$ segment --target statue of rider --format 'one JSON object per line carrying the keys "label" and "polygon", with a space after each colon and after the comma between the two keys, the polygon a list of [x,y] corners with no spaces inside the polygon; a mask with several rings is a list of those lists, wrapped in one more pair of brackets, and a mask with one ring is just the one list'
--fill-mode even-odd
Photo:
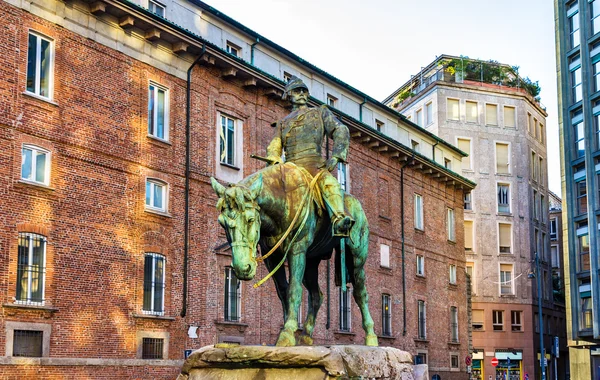
{"label": "statue of rider", "polygon": [[[348,128],[337,119],[325,104],[315,109],[307,105],[309,94],[308,88],[301,79],[293,76],[286,86],[283,96],[284,100],[289,99],[292,104],[292,112],[283,119],[277,122],[277,133],[267,147],[267,157],[273,165],[281,162],[283,152],[286,162],[291,162],[305,169],[314,176],[323,168],[327,169],[319,178],[318,183],[328,212],[331,219],[334,236],[348,236],[351,228],[355,221],[345,213],[343,202],[342,191],[336,178],[330,173],[340,161],[345,164],[350,141]],[[332,157],[325,162],[322,153],[323,140],[327,134],[333,141],[333,148]]]}

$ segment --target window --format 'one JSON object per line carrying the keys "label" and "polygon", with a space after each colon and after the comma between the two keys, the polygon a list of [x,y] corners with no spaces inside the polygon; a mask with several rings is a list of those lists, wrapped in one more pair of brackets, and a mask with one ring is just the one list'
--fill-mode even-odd
{"label": "window", "polygon": [[530,169],[531,179],[535,181],[536,179],[537,181],[537,174],[536,169],[537,165],[536,153],[532,151],[531,154],[531,158]]}
{"label": "window", "polygon": [[466,122],[471,123],[478,123],[478,107],[477,102],[470,101],[466,101],[465,103],[466,109]]}
{"label": "window", "polygon": [[423,126],[423,114],[422,109],[418,109],[415,114],[415,123],[420,126]]}
{"label": "window", "polygon": [[241,313],[241,282],[237,278],[232,268],[227,266],[225,269],[225,278],[224,301],[224,320],[227,321],[236,322],[240,321]]}
{"label": "window", "polygon": [[569,37],[570,43],[570,48],[572,49],[580,45],[580,33],[579,28],[580,28],[578,8],[578,2],[574,1],[573,3],[569,4],[567,10],[567,14],[569,29],[570,39]]}
{"label": "window", "polygon": [[509,150],[509,144],[505,143],[496,143],[496,174],[510,174]]}
{"label": "window", "polygon": [[283,73],[283,78],[284,82],[288,83],[291,79],[293,75],[285,71]]}
{"label": "window", "polygon": [[576,224],[577,228],[576,232],[577,238],[578,269],[579,272],[588,271],[590,270],[590,254],[589,243],[588,226],[587,222],[581,222]]}
{"label": "window", "polygon": [[33,94],[49,99],[52,99],[53,75],[53,44],[51,40],[34,33],[29,33],[28,40],[27,70],[26,91]]}
{"label": "window", "polygon": [[164,315],[164,300],[165,278],[165,257],[155,253],[148,253],[145,255],[144,270],[144,283],[143,306],[143,311],[145,314]]}
{"label": "window", "polygon": [[527,116],[527,130],[529,134],[532,134],[532,116],[528,111]]}
{"label": "window", "polygon": [[163,212],[166,212],[167,208],[167,185],[163,182],[157,180],[151,179],[146,179],[146,208]]}
{"label": "window", "polygon": [[449,283],[452,284],[456,284],[456,265],[452,264],[450,264],[449,267]]}
{"label": "window", "polygon": [[472,327],[474,331],[484,331],[484,310],[480,310],[474,309],[472,311]]}
{"label": "window", "polygon": [[50,152],[34,146],[24,145],[22,151],[21,180],[29,181],[45,185],[49,185],[50,163]]}
{"label": "window", "polygon": [[585,152],[584,127],[584,123],[583,114],[581,109],[580,109],[572,113],[572,118],[571,122],[573,127],[574,136],[575,154],[575,158],[583,157]]}
{"label": "window", "polygon": [[418,300],[418,338],[421,339],[426,339],[426,308],[425,301],[421,300]]}
{"label": "window", "polygon": [[512,281],[512,276],[513,268],[512,264],[500,264],[500,295],[510,295],[514,294],[513,290]]}
{"label": "window", "polygon": [[593,318],[592,305],[591,290],[590,279],[588,278],[586,279],[582,279],[579,286],[580,308],[580,322],[579,320],[581,330],[588,330],[593,328]]}
{"label": "window", "polygon": [[470,155],[466,157],[463,157],[461,161],[462,169],[465,170],[470,170],[472,169],[471,164],[471,140],[467,139],[458,138],[457,141],[457,145],[460,150]]}
{"label": "window", "polygon": [[419,147],[419,143],[417,141],[413,140],[411,140],[411,147],[414,151],[418,153],[420,151]]}
{"label": "window", "polygon": [[425,105],[425,125],[429,125],[433,123],[433,117],[432,108],[433,110],[432,102],[430,102]]}
{"label": "window", "polygon": [[522,317],[522,311],[513,311],[515,310],[511,311],[511,331],[522,331],[522,321],[521,323]]}
{"label": "window", "polygon": [[505,106],[503,107],[504,111],[504,126],[507,128],[516,128],[516,116],[515,107],[509,106]]}
{"label": "window", "polygon": [[416,274],[419,276],[424,276],[424,256],[422,255],[416,255]]}
{"label": "window", "polygon": [[472,262],[466,262],[465,272],[469,276],[471,284],[471,291],[473,295],[477,294],[476,287],[475,270],[474,263]]}
{"label": "window", "polygon": [[148,135],[164,140],[168,140],[168,93],[166,88],[153,84],[149,84],[148,103]]}
{"label": "window", "polygon": [[228,116],[222,115],[220,117],[221,122],[220,135],[220,162],[227,165],[235,166],[236,164],[235,150],[236,144],[235,138],[236,132],[236,121]]}
{"label": "window", "polygon": [[539,138],[540,143],[543,145],[545,144],[545,131],[544,126],[541,122],[539,125],[540,129],[540,133]]}
{"label": "window", "polygon": [[502,331],[503,329],[503,311],[498,310],[494,310],[492,311],[493,321],[493,330],[496,331]]}
{"label": "window", "polygon": [[235,56],[239,58],[240,54],[241,49],[236,45],[228,41],[227,42],[226,47],[226,51],[230,54]]}
{"label": "window", "polygon": [[512,252],[511,248],[512,244],[512,225],[505,223],[498,223],[499,235],[499,253],[510,253]]}
{"label": "window", "polygon": [[552,245],[551,248],[551,262],[552,268],[560,268],[560,260],[558,246],[556,245]]}
{"label": "window", "polygon": [[459,356],[456,354],[451,354],[450,357],[451,370],[458,370],[459,368]]}
{"label": "window", "polygon": [[473,250],[473,245],[474,247],[473,240],[474,234],[473,227],[474,223],[470,220],[465,220],[464,222],[465,238],[464,236],[465,242],[465,251],[470,252],[474,251]]}
{"label": "window", "polygon": [[499,183],[497,186],[497,201],[498,213],[511,213],[510,206],[510,184],[503,184]]}
{"label": "window", "polygon": [[414,358],[415,364],[416,365],[423,364],[427,364],[427,353],[423,352],[417,352],[417,353]]}
{"label": "window", "polygon": [[382,336],[392,336],[391,323],[391,296],[387,294],[383,294],[382,297]]}
{"label": "window", "polygon": [[486,104],[486,125],[488,125],[497,126],[498,124],[498,119],[497,121],[498,115],[498,106],[494,104]]}
{"label": "window", "polygon": [[592,0],[590,3],[590,10],[592,22],[592,34],[597,34],[600,30],[600,2],[596,0],[596,1]]}
{"label": "window", "polygon": [[548,271],[544,270],[543,269],[542,286],[543,292],[543,296],[544,300],[549,300],[550,298],[550,292],[551,288],[549,285],[548,279],[549,279],[548,275]]}
{"label": "window", "polygon": [[450,170],[452,170],[452,161],[450,159],[446,158],[444,158],[444,167]]}
{"label": "window", "polygon": [[337,166],[337,178],[341,189],[347,192],[349,190],[348,187],[348,167],[347,163],[339,162]]}
{"label": "window", "polygon": [[451,307],[450,308],[450,329],[451,333],[450,336],[451,342],[457,343],[459,339],[458,328],[458,308],[454,306],[453,306]]}
{"label": "window", "polygon": [[46,238],[41,235],[30,233],[19,233],[17,270],[16,297],[17,303],[36,304],[40,304],[44,302],[46,242]]}
{"label": "window", "polygon": [[569,64],[570,76],[572,91],[572,99],[574,103],[578,102],[582,100],[582,72],[580,60],[580,56],[578,55],[569,60]]}
{"label": "window", "polygon": [[165,17],[165,6],[157,2],[152,0],[148,0],[148,9],[152,12],[162,17]]}
{"label": "window", "polygon": [[598,56],[598,60],[595,56],[593,60],[592,59],[593,65],[592,67],[593,71],[593,84],[594,84],[593,88],[594,92],[596,92],[600,91],[600,56]]}
{"label": "window", "polygon": [[448,120],[454,120],[456,121],[460,120],[459,113],[459,100],[457,99],[447,99],[447,116]]}
{"label": "window", "polygon": [[464,193],[464,210],[473,210],[472,199],[472,194],[469,190],[469,192]]}
{"label": "window", "polygon": [[454,210],[452,209],[447,209],[447,232],[448,240],[453,241],[455,241],[455,227]]}
{"label": "window", "polygon": [[586,181],[585,179],[576,183],[575,186],[576,192],[575,192],[577,200],[576,199],[577,209],[577,214],[579,215],[587,213],[587,196]]}
{"label": "window", "polygon": [[337,105],[337,101],[338,99],[332,95],[331,94],[327,94],[327,105],[332,107],[336,107]]}
{"label": "window", "polygon": [[381,121],[376,119],[375,121],[377,130],[379,132],[383,132],[384,130],[385,123]]}
{"label": "window", "polygon": [[42,357],[43,345],[43,331],[23,330],[14,330],[13,341],[13,351],[12,356],[17,357]]}
{"label": "window", "polygon": [[142,359],[163,359],[164,339],[160,338],[155,338],[144,337],[142,340]]}
{"label": "window", "polygon": [[538,198],[538,192],[535,190],[533,190],[533,216],[535,220],[538,220],[539,218]]}
{"label": "window", "polygon": [[339,295],[339,302],[340,308],[339,312],[340,314],[339,327],[340,331],[351,331],[351,296],[352,292],[350,288],[347,288],[346,291],[342,291],[342,289],[340,286]]}
{"label": "window", "polygon": [[423,203],[422,196],[415,193],[414,198],[414,206],[415,212],[414,218],[415,228],[422,230],[424,229],[423,216]]}
{"label": "window", "polygon": [[[596,150],[600,150],[600,101],[595,101],[597,102],[594,102],[592,111],[593,113],[593,120],[595,136],[594,138],[596,143]],[[600,61],[597,63],[600,69]],[[600,82],[600,75],[597,77]],[[597,89],[600,90],[600,88]]]}
{"label": "window", "polygon": [[390,266],[389,250],[389,246],[385,244],[380,244],[380,265],[383,267],[389,268]]}
{"label": "window", "polygon": [[557,240],[557,218],[552,218],[550,221],[550,239],[554,241],[555,240]]}
{"label": "window", "polygon": [[538,174],[539,176],[539,182],[541,186],[544,186],[544,160],[543,158],[538,156],[539,160]]}

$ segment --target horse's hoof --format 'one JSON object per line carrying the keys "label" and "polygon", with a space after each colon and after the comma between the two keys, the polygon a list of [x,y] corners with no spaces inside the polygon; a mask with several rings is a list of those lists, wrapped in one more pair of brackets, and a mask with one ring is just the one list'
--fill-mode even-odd
{"label": "horse's hoof", "polygon": [[366,346],[370,346],[377,347],[378,345],[378,339],[376,335],[367,335],[365,339],[365,344]]}
{"label": "horse's hoof", "polygon": [[301,335],[299,339],[299,345],[312,346],[313,344],[313,340],[310,336],[306,335]]}
{"label": "horse's hoof", "polygon": [[289,333],[283,330],[280,334],[276,344],[276,346],[281,347],[288,347],[295,346],[296,344],[294,335]]}

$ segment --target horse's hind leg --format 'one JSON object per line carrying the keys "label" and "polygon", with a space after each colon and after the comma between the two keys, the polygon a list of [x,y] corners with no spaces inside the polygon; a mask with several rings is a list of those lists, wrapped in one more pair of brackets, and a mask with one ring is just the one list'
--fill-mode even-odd
{"label": "horse's hind leg", "polygon": [[321,260],[319,259],[307,260],[303,283],[308,292],[308,311],[304,326],[304,331],[300,338],[300,344],[307,345],[312,345],[313,341],[312,337],[315,325],[315,323],[318,311],[323,301],[323,295],[320,290],[318,282],[318,268]]}
{"label": "horse's hind leg", "polygon": [[295,346],[296,342],[294,335],[298,327],[297,316],[302,296],[302,282],[304,275],[306,263],[306,256],[307,243],[298,241],[291,251],[288,257],[289,271],[290,271],[288,291],[288,309],[287,318],[284,325],[284,329],[280,333],[276,346]]}
{"label": "horse's hind leg", "polygon": [[365,345],[370,346],[378,346],[378,342],[377,337],[374,331],[374,324],[368,308],[368,295],[366,287],[366,278],[364,266],[367,257],[368,245],[365,243],[353,248],[347,245],[347,249],[352,253],[354,265],[354,284],[353,295],[362,315],[362,325],[366,335],[365,338]]}
{"label": "horse's hind leg", "polygon": [[[283,312],[283,316],[284,324],[287,319],[288,305],[288,296],[287,298],[288,283],[286,277],[285,268],[282,266],[272,277],[275,283],[276,291],[282,305]],[[276,266],[280,259],[277,254],[275,258],[272,256],[265,259],[264,262],[269,272]],[[276,257],[277,262],[274,262]]]}

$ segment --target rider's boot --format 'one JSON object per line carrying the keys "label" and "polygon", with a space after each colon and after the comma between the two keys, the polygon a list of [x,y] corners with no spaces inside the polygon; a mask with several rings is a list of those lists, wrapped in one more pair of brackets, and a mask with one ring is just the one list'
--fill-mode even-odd
{"label": "rider's boot", "polygon": [[348,237],[351,229],[355,222],[352,218],[345,213],[342,200],[342,196],[339,194],[329,194],[326,200],[331,210],[331,220],[332,224],[333,236]]}

